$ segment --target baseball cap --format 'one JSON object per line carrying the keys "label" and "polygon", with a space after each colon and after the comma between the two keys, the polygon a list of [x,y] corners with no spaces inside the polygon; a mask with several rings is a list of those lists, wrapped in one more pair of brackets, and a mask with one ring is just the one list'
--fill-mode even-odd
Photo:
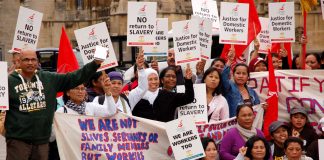
{"label": "baseball cap", "polygon": [[279,127],[286,127],[284,128],[288,129],[288,126],[283,122],[279,121],[275,121],[271,123],[269,127],[269,131],[271,134],[276,131]]}
{"label": "baseball cap", "polygon": [[305,109],[302,107],[295,107],[290,110],[290,115],[295,115],[293,114],[301,113],[305,115],[307,118],[307,113]]}

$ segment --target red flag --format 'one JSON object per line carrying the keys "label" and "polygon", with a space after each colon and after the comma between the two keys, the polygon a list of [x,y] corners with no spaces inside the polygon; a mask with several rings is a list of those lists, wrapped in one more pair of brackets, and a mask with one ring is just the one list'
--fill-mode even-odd
{"label": "red flag", "polygon": [[[78,61],[77,60],[75,56],[69,39],[67,35],[66,34],[64,27],[62,27],[62,31],[60,39],[59,51],[58,55],[57,66],[57,73],[66,73],[74,71],[78,69],[79,67]],[[58,97],[62,95],[62,93],[58,93],[57,96]]]}
{"label": "red flag", "polygon": [[271,138],[268,128],[272,122],[277,120],[278,118],[278,100],[277,85],[276,83],[274,70],[272,60],[272,56],[269,50],[268,52],[268,69],[269,77],[268,75],[269,82],[268,97],[267,99],[268,107],[265,113],[264,120],[263,128],[263,132],[266,138],[266,139],[270,140]]}
{"label": "red flag", "polygon": [[[261,30],[261,26],[256,8],[253,0],[238,0],[239,3],[248,3],[249,5],[249,13],[248,32],[248,38],[247,45],[234,45],[235,50],[236,54],[236,58],[238,58],[243,54],[244,50],[248,47],[250,43],[254,40]],[[231,46],[230,44],[225,44],[223,49],[222,52],[221,57],[226,59],[228,53]]]}
{"label": "red flag", "polygon": [[62,27],[62,31],[60,39],[59,51],[57,65],[57,72],[60,73],[66,73],[71,72],[78,69],[79,67],[78,62],[74,54],[72,47],[64,29],[64,27]]}
{"label": "red flag", "polygon": [[[288,63],[290,68],[292,68],[292,58],[291,47],[291,43],[283,43],[285,50],[286,48],[287,53]],[[272,43],[271,52],[274,53],[279,53],[280,47],[281,49],[280,43]]]}

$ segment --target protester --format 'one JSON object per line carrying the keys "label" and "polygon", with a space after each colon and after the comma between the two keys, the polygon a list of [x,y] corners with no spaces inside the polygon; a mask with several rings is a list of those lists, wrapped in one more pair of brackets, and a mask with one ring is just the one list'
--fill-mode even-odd
{"label": "protester", "polygon": [[302,107],[295,107],[290,110],[290,129],[288,132],[290,136],[292,136],[300,138],[304,141],[304,144],[306,148],[314,141],[318,139],[318,136],[316,132],[313,127],[309,123],[306,110]]}
{"label": "protester", "polygon": [[222,73],[221,82],[223,86],[223,92],[229,106],[230,117],[232,117],[236,115],[236,107],[241,103],[245,103],[251,105],[255,105],[260,104],[260,101],[258,96],[254,90],[247,86],[247,82],[249,78],[249,70],[247,65],[243,63],[239,63],[234,66],[233,73],[233,77],[234,81],[230,81],[230,67],[233,62],[235,53],[231,51],[230,52],[228,57],[228,61]]}
{"label": "protester", "polygon": [[253,110],[253,109],[250,105],[242,104],[237,107],[236,115],[237,119],[237,123],[236,127],[229,129],[223,138],[221,142],[220,149],[220,155],[221,159],[227,160],[234,159],[239,154],[239,150],[246,142],[250,137],[255,136],[261,137],[264,138],[263,132],[260,130],[252,126],[255,116]]}
{"label": "protester", "polygon": [[225,66],[226,62],[223,58],[217,57],[219,58],[215,58],[212,62],[210,67],[216,68],[220,73],[222,72]]}
{"label": "protester", "polygon": [[288,137],[288,125],[280,121],[275,121],[271,123],[269,127],[269,132],[271,135],[272,140],[271,149],[271,155],[272,155],[274,160],[283,158],[285,154],[284,149],[284,143],[285,141]]}
{"label": "protester", "polygon": [[98,96],[102,95],[104,94],[103,87],[101,82],[102,82],[103,75],[102,72],[96,72],[90,79],[88,82],[86,90],[88,96],[87,98],[87,102],[92,102],[95,97]]}
{"label": "protester", "polygon": [[174,118],[175,109],[180,106],[182,106],[193,102],[194,98],[194,93],[192,79],[191,81],[192,75],[192,71],[188,65],[186,69],[185,82],[185,93],[177,93],[171,92],[164,90],[159,90],[159,80],[158,73],[153,69],[149,68],[145,70],[147,76],[148,84],[148,90],[145,94],[143,98],[138,102],[132,111],[133,115],[140,117],[159,121],[163,122],[167,122],[173,120]]}
{"label": "protester", "polygon": [[116,113],[117,110],[114,101],[110,92],[111,83],[108,77],[104,80],[105,96],[105,98],[108,103],[104,106],[97,103],[91,102],[86,102],[86,89],[84,85],[82,84],[74,88],[68,90],[64,92],[63,97],[64,103],[65,101],[65,106],[61,107],[55,112],[72,114],[79,115],[86,115],[95,116],[106,117],[111,116]]}
{"label": "protester", "polygon": [[250,160],[267,160],[271,159],[271,150],[269,145],[267,141],[263,138],[256,136],[252,136],[254,137],[249,138],[244,147],[242,147],[239,149],[240,153],[238,155],[235,159],[236,160],[244,160],[247,158]]}
{"label": "protester", "polygon": [[9,105],[10,109],[7,112],[5,124],[6,130],[7,154],[7,160],[15,159],[40,159],[40,160],[48,158],[48,144],[51,131],[51,125],[53,120],[54,112],[56,108],[56,93],[65,90],[76,87],[82,83],[87,81],[90,76],[94,74],[99,67],[100,61],[94,61],[84,66],[83,68],[71,73],[65,74],[58,74],[37,70],[38,64],[38,59],[34,50],[22,50],[18,62],[20,69],[15,71],[8,76],[9,88]]}
{"label": "protester", "polygon": [[176,71],[175,67],[170,66],[162,70],[159,77],[160,81],[160,85],[164,91],[165,90],[172,92],[176,92],[176,85],[177,81],[176,76]]}
{"label": "protester", "polygon": [[306,61],[305,63],[310,67],[311,67],[312,70],[319,69],[321,69],[321,59],[319,54],[313,53],[309,53],[311,54],[307,54],[306,57]]}
{"label": "protester", "polygon": [[[139,80],[138,81],[139,83],[137,87],[129,92],[128,96],[122,93],[121,92],[122,87],[123,83],[123,77],[121,73],[116,71],[111,71],[113,72],[108,73],[109,78],[111,82],[111,86],[109,90],[111,93],[118,111],[122,112],[126,114],[131,115],[132,114],[132,110],[134,107],[141,99],[144,95],[147,90],[148,86],[148,82],[147,81],[144,66],[144,62],[145,64],[143,49],[139,54],[136,60],[138,73]],[[106,105],[104,104],[108,103],[104,96],[99,96],[94,99],[94,102]]]}
{"label": "protester", "polygon": [[221,76],[220,72],[218,70],[214,68],[208,68],[203,76],[202,80],[206,85],[206,90],[208,109],[208,113],[207,111],[208,117],[208,121],[209,123],[213,123],[222,120],[229,118],[229,109],[228,104],[226,100],[222,95],[222,91]]}
{"label": "protester", "polygon": [[204,158],[200,158],[200,160],[218,160],[219,158],[218,152],[217,150],[215,141],[213,139],[206,137],[202,138],[201,139],[202,145],[205,152],[205,156],[206,155]]}
{"label": "protester", "polygon": [[[306,155],[310,157],[314,160],[319,160],[319,151],[318,140],[316,140],[312,142],[308,147],[307,149],[306,147]],[[324,117],[320,119],[319,124],[320,125],[319,130],[321,131],[321,135],[320,135],[319,139],[324,139]]]}
{"label": "protester", "polygon": [[301,69],[301,67],[299,55],[295,55],[292,61],[292,69]]}
{"label": "protester", "polygon": [[168,66],[172,66],[176,68],[177,86],[178,85],[183,85],[185,84],[184,79],[184,77],[182,71],[181,66],[178,65],[177,67],[175,64],[175,53],[173,48],[172,48],[168,50],[167,61]]}
{"label": "protester", "polygon": [[282,159],[287,160],[311,160],[313,159],[304,155],[302,155],[304,149],[303,145],[303,141],[299,138],[295,137],[289,137],[284,143],[284,145],[285,157]]}
{"label": "protester", "polygon": [[262,58],[261,57],[257,57],[257,58],[252,59],[249,64],[249,72],[259,72],[266,71],[268,70],[266,61]]}
{"label": "protester", "polygon": [[[129,82],[125,85],[124,86],[122,89],[121,93],[128,92],[134,89],[138,86],[138,75],[137,64],[135,63],[133,67],[134,72],[134,76],[135,77],[131,78],[130,82]],[[148,68],[148,65],[145,61],[144,64],[144,68]]]}

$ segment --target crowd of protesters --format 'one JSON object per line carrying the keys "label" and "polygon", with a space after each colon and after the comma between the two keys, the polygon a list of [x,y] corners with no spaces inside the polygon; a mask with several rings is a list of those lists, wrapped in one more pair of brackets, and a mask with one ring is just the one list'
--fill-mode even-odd
{"label": "crowd of protesters", "polygon": [[[260,72],[268,70],[268,63],[273,63],[274,69],[289,69],[286,50],[280,49],[279,53],[272,55],[274,61],[270,62],[258,55],[253,55],[249,65],[235,62],[235,50],[231,49],[228,53],[226,59],[218,58],[214,59],[210,66],[205,66],[206,61],[197,62],[195,74],[188,65],[185,69],[175,65],[174,49],[170,49],[167,58],[167,67],[160,72],[157,63],[152,63],[151,68],[145,61],[143,51],[138,54],[134,67],[134,78],[128,83],[124,84],[124,77],[119,71],[103,72],[96,72],[100,65],[101,61],[96,60],[73,72],[65,74],[50,73],[38,69],[38,59],[34,50],[23,50],[19,53],[14,53],[13,65],[10,69],[9,82],[9,100],[10,110],[6,111],[5,127],[6,131],[7,155],[7,160],[24,159],[54,159],[48,145],[50,140],[54,112],[83,115],[100,116],[106,117],[111,116],[118,112],[158,121],[167,122],[175,119],[178,107],[191,103],[194,99],[194,93],[193,82],[206,84],[207,115],[209,123],[215,122],[236,116],[238,125],[227,132],[218,149],[213,139],[203,138],[202,142],[206,155],[205,160],[223,159],[227,160],[238,159],[318,159],[318,139],[323,139],[324,131],[324,118],[320,120],[322,135],[317,135],[314,129],[309,123],[308,115],[304,107],[298,106],[290,110],[290,122],[286,123],[278,121],[273,122],[269,128],[272,140],[270,141],[265,140],[263,132],[252,126],[255,116],[252,106],[262,103],[262,107],[266,110],[269,105],[261,102],[255,91],[247,85],[251,72]],[[307,69],[323,69],[324,63],[324,51],[321,56],[317,54],[306,54],[305,61]],[[63,92],[64,106],[56,109],[56,92]],[[300,69],[301,65],[299,57],[295,55],[291,69]],[[177,93],[176,85],[185,85],[185,93]]]}

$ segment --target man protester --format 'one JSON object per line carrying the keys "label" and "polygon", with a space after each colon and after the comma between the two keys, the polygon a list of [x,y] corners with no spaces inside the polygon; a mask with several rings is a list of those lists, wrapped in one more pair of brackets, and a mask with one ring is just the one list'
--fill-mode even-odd
{"label": "man protester", "polygon": [[7,112],[5,123],[7,148],[7,160],[27,160],[31,159],[44,160],[48,159],[48,145],[54,113],[56,109],[56,93],[62,91],[70,89],[75,87],[82,83],[86,82],[96,71],[102,62],[96,60],[84,66],[83,68],[68,74],[60,74],[39,70],[37,70],[38,66],[38,59],[34,50],[22,50],[18,62],[20,69],[15,71],[8,76],[9,90],[9,109]]}
{"label": "man protester", "polygon": [[176,68],[176,75],[177,81],[177,85],[184,85],[184,78],[181,66],[180,65],[176,66],[175,63],[175,53],[173,48],[172,48],[168,50],[167,61],[168,66],[172,66]]}

